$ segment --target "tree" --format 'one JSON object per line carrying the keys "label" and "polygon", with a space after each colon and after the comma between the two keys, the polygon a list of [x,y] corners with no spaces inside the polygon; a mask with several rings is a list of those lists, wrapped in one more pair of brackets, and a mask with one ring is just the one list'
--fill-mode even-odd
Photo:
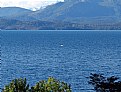
{"label": "tree", "polygon": [[109,77],[107,78],[105,77],[101,74],[91,74],[89,78],[90,78],[89,84],[92,84],[93,85],[95,90],[97,91],[95,92],[121,92],[121,81],[118,81],[119,78],[114,76]]}
{"label": "tree", "polygon": [[[57,80],[51,77],[48,78],[47,82],[46,80],[42,80],[42,81],[40,81],[40,82],[36,83],[36,85],[30,89],[32,89],[32,91],[31,92],[71,92],[71,88],[70,88],[70,85],[68,85],[67,83],[61,82],[59,80]],[[33,91],[34,90],[34,91]]]}
{"label": "tree", "polygon": [[11,81],[8,85],[6,85],[2,91],[3,92],[71,92],[71,88],[69,84],[68,86],[68,84],[64,82],[60,82],[59,80],[52,78],[54,77],[49,77],[48,80],[43,80],[41,81],[36,83],[36,85],[30,88],[29,89],[29,84],[27,84],[26,79],[27,78],[23,79],[22,78],[18,79],[15,79]]}
{"label": "tree", "polygon": [[22,78],[18,79],[15,79],[13,80],[7,85],[5,87],[2,91],[3,92],[28,92],[29,90],[29,84],[27,84],[26,79],[27,78],[23,79]]}

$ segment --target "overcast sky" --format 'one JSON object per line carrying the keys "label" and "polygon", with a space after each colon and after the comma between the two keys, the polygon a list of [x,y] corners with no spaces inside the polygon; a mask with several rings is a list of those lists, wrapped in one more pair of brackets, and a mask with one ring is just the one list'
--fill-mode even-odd
{"label": "overcast sky", "polygon": [[0,7],[13,7],[11,6],[22,7],[28,9],[36,9],[37,7],[37,9],[41,7],[42,6],[46,6],[46,5],[54,3],[58,1],[65,1],[63,0],[0,0]]}

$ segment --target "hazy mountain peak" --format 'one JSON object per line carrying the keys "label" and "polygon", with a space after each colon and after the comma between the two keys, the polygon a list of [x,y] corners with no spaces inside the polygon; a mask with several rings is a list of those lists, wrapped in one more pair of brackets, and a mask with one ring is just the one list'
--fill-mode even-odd
{"label": "hazy mountain peak", "polygon": [[1,8],[0,9],[0,17],[5,17],[9,16],[22,14],[25,13],[31,12],[31,10],[26,9],[18,7],[3,7]]}

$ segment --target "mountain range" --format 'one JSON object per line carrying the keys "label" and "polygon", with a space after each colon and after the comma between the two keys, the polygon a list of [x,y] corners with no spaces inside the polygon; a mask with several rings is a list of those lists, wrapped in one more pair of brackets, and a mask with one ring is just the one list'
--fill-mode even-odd
{"label": "mountain range", "polygon": [[[47,6],[46,8],[35,11],[28,10],[23,8],[15,7],[6,7],[0,8],[0,29],[41,29],[81,29],[120,29],[121,19],[121,1],[119,0],[66,0],[63,2],[59,2],[55,4]],[[86,28],[87,24],[89,26]],[[95,28],[94,26],[95,24]],[[42,26],[43,25],[45,26]],[[104,27],[105,25],[105,28]]]}

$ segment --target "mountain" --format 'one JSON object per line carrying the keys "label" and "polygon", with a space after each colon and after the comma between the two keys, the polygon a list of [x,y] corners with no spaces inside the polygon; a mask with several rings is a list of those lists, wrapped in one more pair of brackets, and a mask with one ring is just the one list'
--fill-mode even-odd
{"label": "mountain", "polygon": [[28,15],[33,12],[33,11],[26,9],[18,7],[2,7],[4,8],[0,8],[0,17],[2,17],[8,19],[12,19],[16,20],[14,19],[19,20],[25,20],[23,21],[32,20],[37,20],[35,18],[31,17],[27,17],[27,15]]}
{"label": "mountain", "polygon": [[[35,11],[36,12],[31,11],[21,8],[13,7],[3,8],[3,9],[1,8],[0,12],[3,11],[1,14],[0,17],[4,15],[5,17],[5,14],[7,18],[12,19],[20,20],[25,21],[33,21],[37,20],[48,21],[59,21],[77,23],[104,23],[117,22],[121,22],[118,20],[121,20],[121,1],[119,0],[86,0],[65,0],[65,2],[59,2],[55,4],[47,6],[46,8]],[[6,12],[9,11],[8,13]]]}
{"label": "mountain", "polygon": [[51,30],[62,29],[85,29],[121,29],[121,1],[119,0],[78,0],[66,0],[63,2],[59,2],[55,4],[47,6],[46,8],[35,11],[31,11],[26,9],[15,7],[0,8],[0,29],[7,29],[5,30],[12,29],[34,29],[38,30],[45,29],[53,29]]}
{"label": "mountain", "polygon": [[86,1],[82,0],[65,0],[65,2],[60,2],[53,5],[48,6],[42,11],[38,11],[34,13],[33,12],[30,16],[34,17],[41,20],[53,21],[57,20],[73,22],[86,22],[86,23],[91,21],[92,23],[96,21],[103,22],[103,23],[107,21],[108,22],[114,22],[120,19],[117,18],[119,18],[119,14],[121,13],[117,8],[119,7],[117,6],[121,6],[121,5],[116,5],[114,4],[118,4],[110,0],[84,0]]}
{"label": "mountain", "polygon": [[32,12],[32,11],[27,9],[16,7],[3,7],[1,8],[0,9],[0,17],[14,16],[17,15],[15,16],[19,15]]}

